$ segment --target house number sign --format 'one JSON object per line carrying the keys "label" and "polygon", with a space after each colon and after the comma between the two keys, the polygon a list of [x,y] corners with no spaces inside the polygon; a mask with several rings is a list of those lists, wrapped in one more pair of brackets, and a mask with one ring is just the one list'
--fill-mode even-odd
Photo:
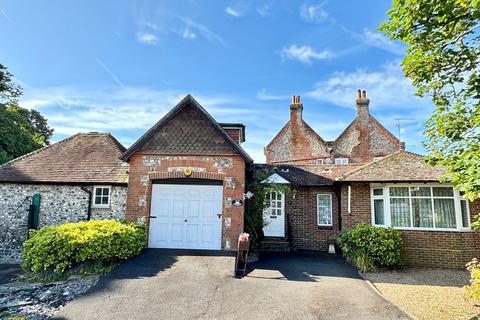
{"label": "house number sign", "polygon": [[236,207],[238,207],[242,206],[243,202],[241,199],[236,199],[232,200],[232,205]]}

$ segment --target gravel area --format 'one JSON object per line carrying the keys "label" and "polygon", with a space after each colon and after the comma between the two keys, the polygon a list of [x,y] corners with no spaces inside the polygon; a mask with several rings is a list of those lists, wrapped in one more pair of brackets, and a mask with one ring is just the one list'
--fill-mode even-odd
{"label": "gravel area", "polygon": [[95,275],[93,276],[73,276],[68,281],[46,284],[33,283],[16,281],[0,285],[0,318],[7,317],[7,315],[20,315],[24,316],[28,319],[42,320],[50,317],[67,303],[85,292],[98,282],[100,276]]}
{"label": "gravel area", "polygon": [[460,320],[471,319],[480,314],[480,302],[476,302],[465,298],[465,290],[463,287],[469,282],[469,273],[465,270],[431,269],[419,269],[412,268],[398,271],[380,271],[366,274],[367,279],[371,281],[386,298],[401,307],[402,309],[421,320],[427,319],[444,320]]}

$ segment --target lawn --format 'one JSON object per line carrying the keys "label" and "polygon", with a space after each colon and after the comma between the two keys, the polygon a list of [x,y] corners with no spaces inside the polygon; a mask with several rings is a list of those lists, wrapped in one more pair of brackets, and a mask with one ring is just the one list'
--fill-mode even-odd
{"label": "lawn", "polygon": [[466,299],[464,286],[469,282],[469,273],[464,270],[430,269],[419,269],[411,268],[398,271],[380,271],[366,274],[366,276],[386,298],[401,307],[402,309],[421,320],[431,319],[442,320],[452,320],[456,319],[461,320],[469,319],[480,314],[480,302],[475,303],[474,301]]}

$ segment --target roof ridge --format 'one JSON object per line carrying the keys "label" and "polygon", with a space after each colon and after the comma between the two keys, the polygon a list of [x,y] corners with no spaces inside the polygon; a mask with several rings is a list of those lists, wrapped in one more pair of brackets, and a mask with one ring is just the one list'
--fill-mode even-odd
{"label": "roof ridge", "polygon": [[54,146],[59,146],[57,145],[62,144],[82,134],[83,133],[77,133],[73,135],[57,142],[50,144],[35,150],[23,155],[13,159],[5,163],[0,165],[0,168],[5,167],[12,164],[13,163],[20,161],[33,155],[41,152],[45,150]]}

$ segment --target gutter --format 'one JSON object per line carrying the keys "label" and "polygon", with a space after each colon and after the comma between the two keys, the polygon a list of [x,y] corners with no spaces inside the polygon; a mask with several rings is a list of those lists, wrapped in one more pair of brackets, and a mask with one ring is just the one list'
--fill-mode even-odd
{"label": "gutter", "polygon": [[85,188],[85,186],[81,186],[81,190],[87,193],[88,193],[89,197],[88,198],[87,217],[87,221],[90,221],[91,219],[91,210],[92,196],[93,196],[91,191]]}

